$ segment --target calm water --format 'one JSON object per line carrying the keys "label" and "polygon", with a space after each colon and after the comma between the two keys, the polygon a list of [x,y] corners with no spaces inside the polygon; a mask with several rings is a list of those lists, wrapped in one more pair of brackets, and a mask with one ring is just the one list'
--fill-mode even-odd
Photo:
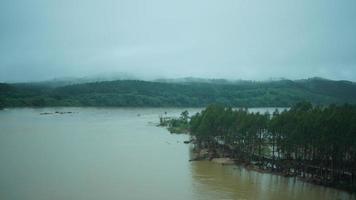
{"label": "calm water", "polygon": [[[167,111],[168,115],[178,115],[183,109],[128,109],[106,108],[59,108],[31,109],[13,109],[0,111],[0,199],[19,200],[60,200],[67,199],[80,200],[101,199],[106,200],[117,199],[130,200],[153,199],[157,200],[176,199],[198,200],[237,199],[283,200],[290,199],[317,200],[356,199],[345,192],[304,183],[291,178],[259,173],[234,166],[222,166],[208,162],[188,162],[190,153],[190,146],[182,142],[189,137],[182,135],[171,135],[163,128],[157,127],[153,124],[158,122],[158,116]],[[41,112],[54,112],[57,111],[74,111],[74,114],[66,114],[40,115]],[[190,109],[192,113],[197,109]]]}

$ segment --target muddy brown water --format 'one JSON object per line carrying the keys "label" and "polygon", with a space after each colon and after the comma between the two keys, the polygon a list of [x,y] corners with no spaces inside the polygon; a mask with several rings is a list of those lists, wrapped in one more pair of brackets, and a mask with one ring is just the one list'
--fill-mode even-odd
{"label": "muddy brown water", "polygon": [[[190,150],[190,145],[182,143],[188,139],[187,135],[171,135],[163,128],[155,126],[160,115],[177,115],[185,109],[177,108],[44,108],[39,109],[22,108],[0,110],[0,199],[19,200],[58,200],[69,199],[82,200],[99,199],[108,200],[121,199],[125,200],[144,199],[164,200],[169,199],[206,200],[227,199],[254,200],[285,200],[289,199],[320,200],[355,199],[355,196],[343,191],[310,184],[295,179],[250,171],[238,166],[223,166],[206,161],[189,162]],[[191,112],[196,112],[200,109],[187,109]],[[56,112],[74,112],[62,114]],[[262,112],[267,109],[258,109]]]}

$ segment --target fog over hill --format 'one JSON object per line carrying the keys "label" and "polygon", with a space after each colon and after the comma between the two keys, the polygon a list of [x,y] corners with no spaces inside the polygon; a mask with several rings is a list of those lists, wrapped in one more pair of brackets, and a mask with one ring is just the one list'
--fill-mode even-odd
{"label": "fog over hill", "polygon": [[215,103],[238,107],[279,107],[290,106],[298,102],[307,101],[317,105],[340,104],[347,103],[356,104],[356,83],[348,81],[336,81],[319,78],[314,78],[299,80],[289,80],[255,81],[239,80],[235,81],[220,79],[208,79],[186,78],[184,79],[147,81],[137,80],[96,81],[86,83],[72,82],[57,84],[54,80],[51,84],[47,82],[6,84],[7,83],[0,84],[0,104],[2,107],[43,106],[108,106],[131,107],[203,107],[207,105]]}
{"label": "fog over hill", "polygon": [[265,1],[229,0],[224,1],[210,0],[183,0],[177,1],[155,0],[146,1],[126,0],[75,0],[55,0],[51,1],[37,0],[26,1],[16,0],[7,1],[3,0],[0,4],[0,82],[15,82],[42,81],[62,77],[71,77],[94,76],[100,73],[109,73],[125,72],[143,80],[163,78],[192,77],[255,80],[267,80],[271,77],[284,77],[292,80],[316,76],[338,80],[343,79],[356,81],[356,1],[352,0],[335,1],[331,0],[301,0],[297,1],[277,0],[273,2]]}

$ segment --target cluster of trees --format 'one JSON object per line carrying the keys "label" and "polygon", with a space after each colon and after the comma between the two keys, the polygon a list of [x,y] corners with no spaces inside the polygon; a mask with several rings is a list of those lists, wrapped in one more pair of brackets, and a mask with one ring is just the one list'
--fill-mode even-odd
{"label": "cluster of trees", "polygon": [[324,105],[332,103],[342,104],[343,103],[356,103],[356,83],[313,79],[305,81],[295,81],[285,80],[265,82],[242,81],[234,82],[223,81],[201,82],[184,82],[180,83],[127,80],[99,82],[53,87],[49,84],[0,84],[0,102],[4,107],[39,106],[119,106],[123,107],[127,106],[144,107],[204,107],[213,103],[218,103],[234,107],[288,107],[303,100],[309,101],[315,104],[320,104]]}
{"label": "cluster of trees", "polygon": [[302,177],[319,184],[335,186],[355,191],[356,187],[355,177],[356,169],[356,106],[346,105],[339,106],[333,105],[326,107],[313,106],[309,103],[299,103],[282,112],[275,111],[273,114],[266,113],[262,114],[258,113],[251,113],[244,109],[235,110],[231,108],[217,105],[211,105],[201,112],[191,117],[189,124],[190,132],[196,139],[198,146],[211,149],[224,148],[231,157],[248,162],[256,163],[259,167],[287,175]]}
{"label": "cluster of trees", "polygon": [[166,117],[160,116],[160,121],[159,126],[164,126],[172,133],[188,133],[189,131],[189,113],[187,110],[182,112],[179,118]]}

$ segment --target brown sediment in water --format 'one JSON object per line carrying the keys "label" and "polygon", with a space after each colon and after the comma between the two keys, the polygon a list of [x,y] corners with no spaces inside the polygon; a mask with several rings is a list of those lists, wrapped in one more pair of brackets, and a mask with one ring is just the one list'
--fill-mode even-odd
{"label": "brown sediment in water", "polygon": [[228,157],[223,157],[219,158],[215,158],[211,159],[211,162],[223,165],[231,165],[235,164],[235,160],[232,159]]}
{"label": "brown sediment in water", "polygon": [[192,158],[188,161],[202,161],[207,160],[213,163],[223,165],[235,165],[244,167],[247,170],[255,171],[259,173],[266,173],[279,176],[288,177],[292,177],[296,178],[301,181],[309,183],[326,187],[333,188],[352,193],[356,192],[343,187],[339,187],[335,185],[327,184],[318,179],[314,177],[307,178],[307,177],[298,176],[297,174],[289,172],[274,171],[274,169],[261,167],[257,162],[253,162],[246,160],[239,159],[232,156],[226,156],[224,152],[219,149],[197,148],[193,150]]}

